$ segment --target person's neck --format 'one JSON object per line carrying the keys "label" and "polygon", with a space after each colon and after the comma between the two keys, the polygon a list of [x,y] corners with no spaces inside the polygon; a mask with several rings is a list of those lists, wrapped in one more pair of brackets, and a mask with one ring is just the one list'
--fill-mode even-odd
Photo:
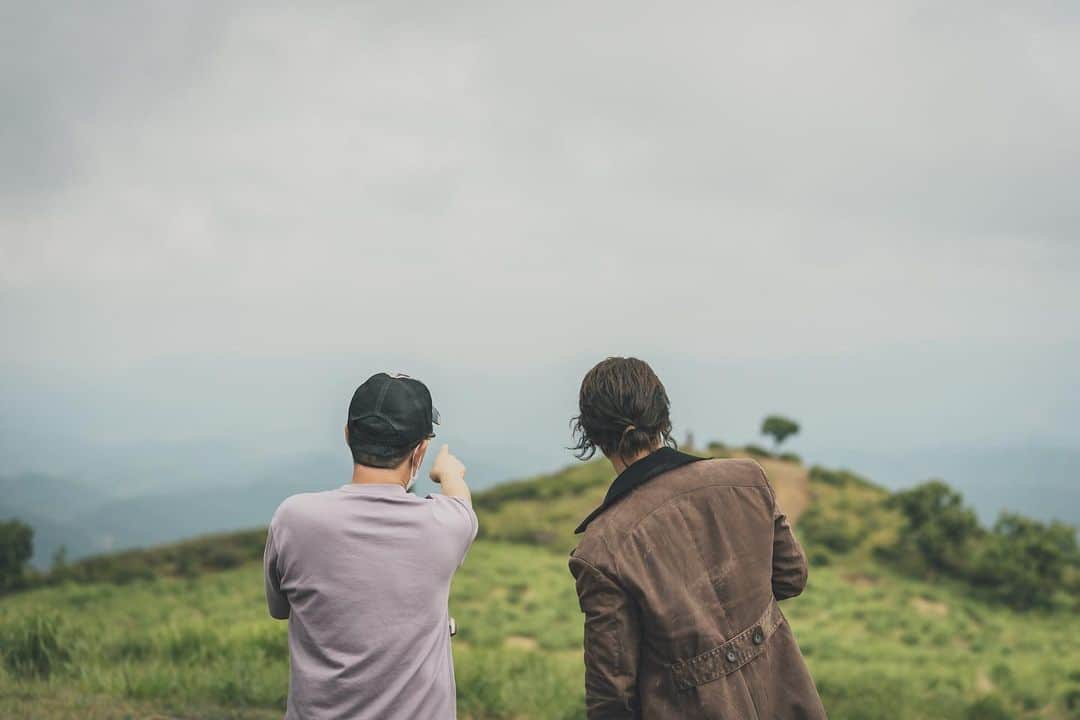
{"label": "person's neck", "polygon": [[610,461],[616,474],[621,474],[626,468],[656,451],[660,446],[658,446],[640,451],[637,454],[623,457],[618,455],[609,458]]}
{"label": "person's neck", "polygon": [[351,483],[356,484],[380,484],[399,485],[406,488],[410,480],[409,471],[409,465],[406,461],[400,467],[391,469],[377,468],[354,464]]}

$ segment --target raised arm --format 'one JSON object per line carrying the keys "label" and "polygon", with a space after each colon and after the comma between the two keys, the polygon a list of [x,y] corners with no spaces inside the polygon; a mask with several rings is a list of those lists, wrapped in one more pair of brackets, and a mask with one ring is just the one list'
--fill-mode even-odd
{"label": "raised arm", "polygon": [[439,484],[444,495],[462,498],[471,506],[471,493],[464,479],[466,468],[460,460],[449,452],[448,445],[444,444],[440,449],[433,463],[430,473],[430,477],[435,483]]}

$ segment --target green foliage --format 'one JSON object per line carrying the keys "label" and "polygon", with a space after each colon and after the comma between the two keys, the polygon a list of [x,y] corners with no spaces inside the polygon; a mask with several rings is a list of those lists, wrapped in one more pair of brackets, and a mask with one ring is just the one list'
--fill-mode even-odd
{"label": "green foliage", "polygon": [[707,443],[706,448],[710,454],[717,455],[724,453],[728,450],[726,444],[718,440],[714,440]]}
{"label": "green foliage", "polygon": [[478,511],[498,510],[509,503],[518,503],[522,501],[548,501],[556,498],[579,497],[592,491],[606,488],[612,479],[610,466],[603,459],[571,466],[558,473],[500,484],[474,496],[474,505]]}
{"label": "green foliage", "polygon": [[847,471],[836,471],[814,466],[809,471],[811,502],[798,521],[797,532],[810,555],[826,563],[832,561],[833,556],[859,552],[865,556],[876,547],[891,543],[895,529],[900,523],[899,515],[885,504],[889,493],[855,474]]}
{"label": "green foliage", "polygon": [[778,415],[770,415],[763,420],[760,433],[773,438],[776,448],[780,445],[789,437],[798,433],[800,429],[799,423],[786,417]]}
{"label": "green foliage", "polygon": [[[266,617],[260,564],[248,563],[242,567],[189,580],[165,577],[127,586],[63,584],[6,597],[0,605],[0,634],[5,652],[0,679],[0,717],[88,717],[86,702],[105,708],[94,717],[124,717],[119,708],[142,708],[130,716],[281,718],[288,682],[286,625]],[[1067,717],[1078,701],[1080,650],[1072,640],[1080,631],[1080,618],[1072,614],[1017,614],[1001,606],[973,600],[965,590],[911,579],[865,560],[839,554],[831,567],[814,567],[805,594],[782,605],[805,653],[831,719],[967,720],[980,710],[1011,713],[978,717]],[[474,547],[452,586],[450,609],[461,629],[453,644],[459,693],[459,715],[463,720],[583,718],[582,620],[564,555],[521,544],[480,540]],[[12,670],[6,650],[17,645],[20,670]],[[989,678],[994,690],[979,689]],[[12,634],[24,639],[9,645]]]}
{"label": "green foliage", "polygon": [[980,527],[972,510],[964,506],[960,495],[940,481],[932,481],[892,496],[888,504],[898,509],[906,520],[895,543],[881,554],[906,571],[924,575],[938,573],[968,582],[983,595],[1022,610],[1053,607],[1058,594],[1066,595],[1065,602],[1076,602],[1075,578],[1080,568],[1080,560],[1075,529],[1062,523],[1043,523],[1014,513],[1003,513],[990,532]]}
{"label": "green foliage", "polygon": [[760,446],[753,444],[749,444],[743,447],[744,452],[754,458],[772,458],[773,454],[768,450]]}
{"label": "green foliage", "polygon": [[1079,566],[1076,530],[1064,524],[1055,522],[1048,525],[1017,514],[1003,513],[973,559],[969,572],[973,584],[984,589],[988,595],[1021,609],[1051,606],[1054,596],[1065,584],[1067,570]]}
{"label": "green foliage", "polygon": [[63,624],[58,614],[54,613],[36,613],[0,627],[0,656],[7,671],[17,678],[48,678],[70,660],[70,653],[62,632]]}
{"label": "green foliage", "polygon": [[183,542],[146,549],[131,550],[118,553],[88,557],[73,563],[62,563],[59,567],[55,566],[45,581],[50,583],[69,582],[89,583],[102,582],[127,584],[139,581],[148,581],[160,576],[194,578],[204,573],[231,569],[262,558],[266,535],[265,528],[204,536]]}
{"label": "green foliage", "polygon": [[[458,715],[465,718],[516,718],[531,717],[555,720],[576,720],[583,717],[583,689],[580,678],[570,664],[555,657],[534,652],[507,650],[475,650],[466,647],[456,652],[458,699]],[[535,715],[521,715],[530,708],[534,708]]]}
{"label": "green foliage", "polygon": [[819,545],[834,553],[847,553],[857,548],[867,536],[870,530],[859,516],[854,515],[830,513],[819,506],[811,506],[799,520],[800,535],[809,544]]}
{"label": "green foliage", "polygon": [[544,547],[564,555],[577,543],[573,530],[584,517],[601,503],[613,477],[610,465],[602,460],[573,466],[549,476],[497,486],[474,496],[474,504],[481,519],[480,538]]}
{"label": "green foliage", "polygon": [[996,696],[991,695],[979,699],[973,702],[969,707],[967,711],[966,720],[1013,720],[1016,716],[1008,710],[1006,706],[1000,698]]}
{"label": "green foliage", "polygon": [[1080,718],[1080,685],[1066,687],[1062,694],[1061,698],[1062,704],[1066,710],[1069,718]]}
{"label": "green foliage", "polygon": [[33,528],[17,520],[13,519],[9,521],[0,523],[0,593],[20,588],[25,585],[27,580],[26,573],[27,564],[32,554],[33,542]]}
{"label": "green foliage", "polygon": [[890,506],[899,510],[906,521],[894,550],[894,558],[903,566],[910,570],[938,571],[953,576],[965,576],[971,555],[983,535],[974,511],[964,506],[961,495],[939,480],[934,480],[893,495],[889,502]]}
{"label": "green foliage", "polygon": [[815,485],[822,484],[840,487],[849,487],[856,486],[879,491],[884,498],[885,491],[865,478],[850,471],[830,469],[815,465],[809,471],[811,483]]}

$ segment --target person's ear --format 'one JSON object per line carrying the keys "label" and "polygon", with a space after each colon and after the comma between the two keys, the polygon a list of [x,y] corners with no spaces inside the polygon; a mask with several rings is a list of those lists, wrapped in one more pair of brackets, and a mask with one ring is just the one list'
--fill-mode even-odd
{"label": "person's ear", "polygon": [[346,446],[350,446],[349,429],[347,422],[344,426],[344,437]]}
{"label": "person's ear", "polygon": [[424,459],[427,451],[430,444],[430,439],[424,439],[418,447],[419,455],[419,460],[417,464],[418,469],[422,464]]}

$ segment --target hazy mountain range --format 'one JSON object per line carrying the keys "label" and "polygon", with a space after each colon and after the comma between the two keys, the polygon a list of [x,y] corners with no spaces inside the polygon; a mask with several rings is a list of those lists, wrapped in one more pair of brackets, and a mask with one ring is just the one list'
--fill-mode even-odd
{"label": "hazy mountain range", "polygon": [[[61,544],[66,547],[69,558],[129,547],[149,545],[216,531],[264,525],[282,499],[294,493],[333,488],[348,481],[349,466],[347,453],[305,453],[284,461],[245,468],[234,467],[228,476],[181,483],[161,482],[154,488],[133,493],[128,487],[86,482],[54,474],[26,473],[0,475],[0,518],[18,517],[35,528],[35,565],[46,567]],[[917,452],[893,453],[835,450],[807,457],[807,461],[834,467],[846,466],[892,489],[939,476],[961,491],[985,523],[991,523],[1001,509],[1013,510],[1042,519],[1057,519],[1080,525],[1080,488],[1075,481],[1075,469],[1080,466],[1080,450],[1045,448],[1023,448],[983,450],[939,448]],[[521,475],[518,457],[470,461],[470,474],[478,488]],[[430,483],[420,481],[417,492],[431,491]]]}

